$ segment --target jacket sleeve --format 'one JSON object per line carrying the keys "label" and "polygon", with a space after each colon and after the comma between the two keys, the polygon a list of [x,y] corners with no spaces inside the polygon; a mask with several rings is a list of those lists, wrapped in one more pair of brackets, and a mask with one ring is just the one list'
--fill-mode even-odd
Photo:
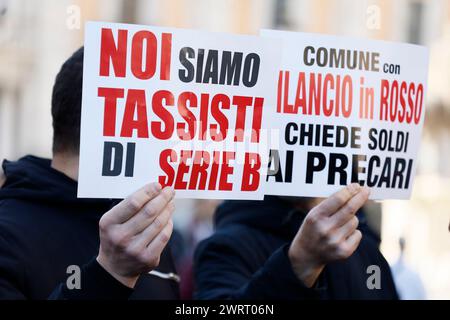
{"label": "jacket sleeve", "polygon": [[23,267],[19,263],[19,259],[16,253],[11,250],[9,244],[4,237],[0,232],[0,300],[20,300],[27,299],[23,291],[23,286],[24,272]]}
{"label": "jacket sleeve", "polygon": [[125,300],[129,298],[133,291],[133,289],[127,287],[113,277],[99,265],[95,258],[81,268],[81,284],[79,288],[68,289],[67,282],[59,284],[51,294],[48,300]]}
{"label": "jacket sleeve", "polygon": [[[54,290],[48,298],[53,300],[58,299],[68,300],[79,299],[128,299],[133,290],[125,286],[114,278],[97,263],[96,259],[93,259],[81,268],[81,285],[80,289],[69,289],[65,281],[56,286]],[[5,239],[4,233],[0,233],[0,300],[22,300],[30,298],[27,293],[27,279],[23,259],[19,256],[20,250],[13,250],[12,248],[18,249]]]}
{"label": "jacket sleeve", "polygon": [[25,275],[24,267],[20,262],[20,250],[14,250],[14,248],[8,240],[7,234],[0,229],[0,300],[21,300],[26,299],[26,295],[24,291]]}
{"label": "jacket sleeve", "polygon": [[314,288],[307,288],[296,276],[293,271],[287,253],[289,245],[284,245],[273,253],[260,268],[255,271],[251,266],[252,262],[248,260],[253,256],[244,250],[230,237],[220,236],[214,236],[199,245],[195,257],[194,271],[196,282],[196,298],[201,299],[305,299],[318,299],[320,289]]}

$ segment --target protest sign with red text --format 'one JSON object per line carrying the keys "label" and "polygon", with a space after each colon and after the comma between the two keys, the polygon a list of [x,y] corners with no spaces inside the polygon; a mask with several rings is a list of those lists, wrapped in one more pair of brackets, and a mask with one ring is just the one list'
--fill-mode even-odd
{"label": "protest sign with red text", "polygon": [[371,187],[371,199],[408,198],[411,193],[425,112],[425,98],[428,62],[428,50],[424,47],[407,44],[314,34],[261,30],[261,36],[283,41],[282,58],[277,82],[273,84],[272,90],[277,92],[277,103],[273,107],[270,124],[273,131],[278,131],[278,139],[273,139],[270,152],[266,194],[298,196],[326,197],[348,183],[355,182]]}
{"label": "protest sign with red text", "polygon": [[280,49],[274,40],[257,37],[135,25],[88,22],[86,26],[85,39],[79,181],[78,197],[123,198],[149,181],[158,181],[164,186],[174,186],[178,197],[242,199],[263,199],[268,151],[260,148],[260,132],[268,124],[265,109],[275,104],[275,93],[271,89],[276,80]]}

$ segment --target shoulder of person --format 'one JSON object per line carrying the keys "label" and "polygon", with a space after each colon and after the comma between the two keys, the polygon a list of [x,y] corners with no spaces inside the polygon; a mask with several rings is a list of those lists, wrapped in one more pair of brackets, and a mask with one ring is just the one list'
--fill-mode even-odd
{"label": "shoulder of person", "polygon": [[269,244],[265,242],[269,241],[270,236],[264,234],[260,230],[254,229],[244,225],[237,224],[233,225],[230,225],[216,232],[208,238],[200,242],[195,251],[195,261],[211,255],[219,254],[222,256],[234,256],[239,257],[244,260],[246,260],[257,252],[265,249]]}

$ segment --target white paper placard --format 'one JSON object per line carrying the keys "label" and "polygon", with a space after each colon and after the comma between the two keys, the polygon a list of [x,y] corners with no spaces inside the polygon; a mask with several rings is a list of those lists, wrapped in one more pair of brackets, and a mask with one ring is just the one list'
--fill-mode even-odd
{"label": "white paper placard", "polygon": [[87,22],[85,32],[84,65],[78,197],[123,198],[148,182],[158,181],[163,185],[175,186],[177,197],[243,199],[263,199],[268,151],[260,148],[259,132],[267,126],[266,109],[274,105],[276,93],[272,89],[277,77],[278,66],[274,63],[280,61],[280,41],[256,36],[233,35],[190,30],[97,22]]}
{"label": "white paper placard", "polygon": [[278,80],[272,87],[277,93],[277,103],[273,107],[270,124],[276,136],[272,141],[266,193],[274,195],[325,197],[353,181],[371,187],[371,199],[404,198],[410,197],[415,173],[425,111],[425,99],[428,63],[428,51],[425,47],[408,44],[315,34],[262,30],[260,36],[273,39],[281,39],[283,51]]}

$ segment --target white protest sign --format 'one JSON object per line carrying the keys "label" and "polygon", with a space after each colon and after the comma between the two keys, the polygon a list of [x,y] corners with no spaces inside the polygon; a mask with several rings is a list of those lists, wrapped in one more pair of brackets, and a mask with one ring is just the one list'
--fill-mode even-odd
{"label": "white protest sign", "polygon": [[271,129],[278,131],[278,139],[273,139],[276,143],[271,146],[266,194],[317,197],[327,196],[353,181],[371,187],[371,199],[399,198],[404,199],[410,197],[413,183],[425,112],[425,100],[428,60],[428,50],[424,47],[406,44],[314,34],[262,30],[260,34],[265,38],[282,39],[282,58],[277,83],[273,83],[273,90],[277,92],[277,101],[270,116]]}
{"label": "white protest sign", "polygon": [[272,91],[279,67],[275,64],[280,60],[280,41],[251,36],[235,35],[136,25],[87,22],[85,35],[79,177],[78,197],[123,198],[148,182],[158,181],[164,186],[169,185],[175,188],[178,197],[242,199],[263,199],[268,151],[260,148],[260,133],[267,126],[266,109],[275,105],[276,92]]}

